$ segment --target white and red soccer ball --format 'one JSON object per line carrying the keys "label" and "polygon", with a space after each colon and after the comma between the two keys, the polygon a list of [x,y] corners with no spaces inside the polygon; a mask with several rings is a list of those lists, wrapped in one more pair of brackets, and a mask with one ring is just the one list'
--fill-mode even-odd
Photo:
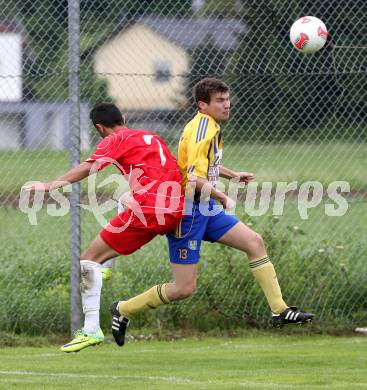
{"label": "white and red soccer ball", "polygon": [[299,51],[303,53],[308,54],[314,53],[321,49],[325,44],[327,40],[328,33],[325,24],[319,19],[313,16],[304,16],[293,23],[293,24],[290,30],[290,39],[294,47]]}

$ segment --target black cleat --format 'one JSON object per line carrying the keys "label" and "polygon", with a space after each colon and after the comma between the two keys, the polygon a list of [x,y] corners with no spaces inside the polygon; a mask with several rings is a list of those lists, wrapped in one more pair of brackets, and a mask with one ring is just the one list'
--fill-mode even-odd
{"label": "black cleat", "polygon": [[125,336],[126,330],[129,324],[129,320],[128,318],[121,315],[117,308],[119,301],[115,301],[111,306],[110,311],[112,315],[112,333],[116,342],[118,346],[123,346],[125,341]]}
{"label": "black cleat", "polygon": [[278,328],[282,328],[286,324],[299,324],[312,323],[314,316],[314,314],[301,311],[297,307],[291,306],[284,311],[280,314],[273,314],[271,319],[273,327]]}

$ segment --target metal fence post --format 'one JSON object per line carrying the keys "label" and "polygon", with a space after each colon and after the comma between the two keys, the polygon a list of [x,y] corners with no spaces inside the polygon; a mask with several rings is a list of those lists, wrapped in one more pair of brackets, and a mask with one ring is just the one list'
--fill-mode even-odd
{"label": "metal fence post", "polygon": [[[80,20],[80,7],[79,0],[69,0],[68,4],[69,48],[69,89],[70,121],[69,129],[70,133],[70,166],[73,167],[80,163],[80,90],[79,67],[80,63],[79,50]],[[72,192],[70,197],[71,211],[71,275],[70,279],[71,287],[71,316],[70,329],[72,333],[80,327],[82,323],[81,300],[79,288],[80,276],[80,267],[79,263],[81,242],[80,221],[80,210],[79,206],[80,200],[80,183],[75,183],[72,187]]]}

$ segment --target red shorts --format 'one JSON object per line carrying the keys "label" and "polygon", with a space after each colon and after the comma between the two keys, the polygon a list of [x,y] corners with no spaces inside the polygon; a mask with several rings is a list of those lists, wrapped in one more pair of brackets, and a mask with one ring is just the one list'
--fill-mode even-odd
{"label": "red shorts", "polygon": [[159,216],[154,214],[145,214],[140,218],[130,210],[127,210],[114,217],[104,229],[100,233],[100,235],[107,245],[122,255],[127,255],[131,254],[153,239],[156,235],[163,235],[173,231],[176,227],[181,219],[169,214]]}

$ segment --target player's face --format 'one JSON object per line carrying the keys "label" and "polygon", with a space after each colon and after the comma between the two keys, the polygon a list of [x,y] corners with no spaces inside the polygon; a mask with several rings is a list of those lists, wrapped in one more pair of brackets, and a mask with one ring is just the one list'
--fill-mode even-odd
{"label": "player's face", "polygon": [[101,137],[104,138],[108,136],[115,131],[114,130],[114,129],[100,124],[96,124],[96,128]]}
{"label": "player's face", "polygon": [[109,134],[107,134],[105,126],[104,126],[100,124],[96,124],[96,126],[95,126],[98,132],[102,138],[104,138]]}
{"label": "player's face", "polygon": [[209,104],[203,102],[199,102],[199,108],[202,113],[209,115],[213,118],[219,123],[227,121],[229,119],[230,111],[230,101],[229,92],[219,92],[211,95],[211,98]]}

